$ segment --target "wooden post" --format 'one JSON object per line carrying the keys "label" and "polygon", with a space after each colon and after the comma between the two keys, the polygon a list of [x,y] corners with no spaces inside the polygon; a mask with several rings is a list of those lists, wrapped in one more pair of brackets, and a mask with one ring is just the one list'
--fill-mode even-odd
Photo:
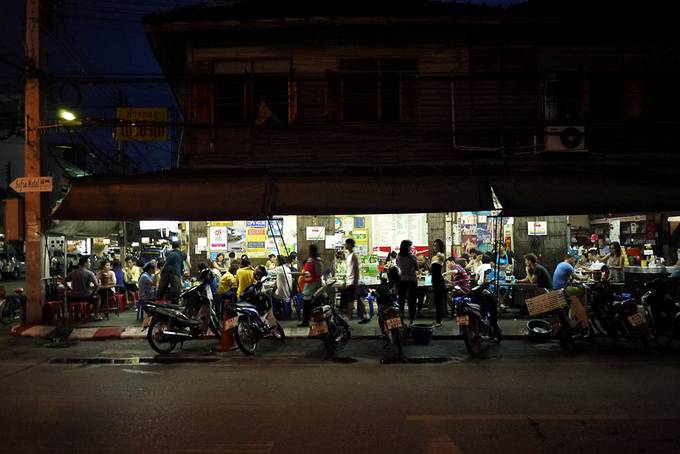
{"label": "wooden post", "polygon": [[[25,50],[28,69],[25,86],[25,177],[41,177],[44,157],[41,152],[40,136],[38,128],[42,122],[41,72],[45,59],[45,50],[42,42],[43,24],[44,0],[26,0],[26,41]],[[26,280],[27,292],[27,323],[34,323],[39,322],[41,317],[41,306],[44,294],[44,288],[42,284],[44,260],[43,236],[43,216],[47,195],[39,192],[33,193],[25,193]]]}

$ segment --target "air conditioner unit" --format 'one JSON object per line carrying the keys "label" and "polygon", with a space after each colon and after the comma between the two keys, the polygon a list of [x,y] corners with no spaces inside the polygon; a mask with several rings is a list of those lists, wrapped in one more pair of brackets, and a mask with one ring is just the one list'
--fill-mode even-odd
{"label": "air conditioner unit", "polygon": [[584,132],[585,128],[582,126],[551,126],[545,128],[544,139],[544,150],[548,152],[582,152],[587,151],[585,147],[585,139]]}

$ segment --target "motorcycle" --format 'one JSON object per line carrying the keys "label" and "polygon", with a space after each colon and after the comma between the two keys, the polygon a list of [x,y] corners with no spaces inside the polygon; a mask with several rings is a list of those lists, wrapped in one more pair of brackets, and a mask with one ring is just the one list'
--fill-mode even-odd
{"label": "motorcycle", "polygon": [[475,287],[466,294],[458,285],[454,288],[456,294],[465,295],[454,297],[454,311],[459,330],[463,337],[466,348],[469,354],[474,357],[479,357],[491,342],[498,344],[502,341],[502,331],[493,322],[491,318],[491,306],[497,304],[496,297],[489,289],[491,282],[487,282]]}
{"label": "motorcycle", "polygon": [[342,315],[338,313],[334,303],[331,300],[329,293],[336,281],[334,280],[329,280],[313,294],[311,305],[312,309],[310,313],[310,326],[309,337],[317,337],[322,339],[325,349],[329,355],[334,356],[339,346],[348,341],[351,336],[349,325]]}
{"label": "motorcycle", "polygon": [[161,354],[167,354],[174,350],[178,341],[182,343],[187,340],[205,337],[209,328],[218,339],[221,338],[220,323],[213,306],[213,297],[210,285],[214,276],[211,270],[205,268],[200,275],[200,284],[182,292],[179,299],[180,304],[168,304],[148,303],[143,306],[147,317],[144,323],[146,328],[148,324],[147,340],[153,350]]}
{"label": "motorcycle", "polygon": [[644,308],[645,314],[648,320],[650,330],[655,340],[664,337],[672,339],[680,339],[680,302],[674,300],[668,294],[668,287],[671,283],[666,279],[656,279],[652,281],[644,283],[643,288],[645,291],[641,298],[641,303]]}
{"label": "motorcycle", "polygon": [[26,299],[23,288],[16,288],[13,295],[8,295],[0,301],[0,324],[7,325],[22,317],[22,307],[25,307]]}
{"label": "motorcycle", "polygon": [[245,290],[236,304],[229,304],[226,308],[227,317],[225,323],[225,330],[233,330],[233,335],[239,349],[246,355],[253,355],[260,340],[266,337],[273,337],[285,343],[285,333],[282,327],[274,315],[271,279],[264,282],[257,282]]}
{"label": "motorcycle", "polygon": [[624,297],[615,293],[606,279],[594,283],[591,287],[591,312],[592,326],[595,333],[617,339],[621,337],[631,342],[642,341],[643,350],[648,351],[648,321],[643,307],[639,307],[634,299]]}
{"label": "motorcycle", "polygon": [[384,341],[387,345],[391,344],[395,346],[399,357],[403,357],[402,341],[404,334],[404,328],[400,313],[399,305],[392,290],[378,288],[372,292],[372,296],[378,301],[378,325],[380,326]]}
{"label": "motorcycle", "polygon": [[590,338],[590,326],[585,309],[581,303],[567,294],[566,290],[565,289],[549,292],[562,298],[562,303],[559,308],[544,314],[541,316],[550,324],[553,333],[559,341],[562,348],[569,353],[574,353],[576,349],[575,341]]}

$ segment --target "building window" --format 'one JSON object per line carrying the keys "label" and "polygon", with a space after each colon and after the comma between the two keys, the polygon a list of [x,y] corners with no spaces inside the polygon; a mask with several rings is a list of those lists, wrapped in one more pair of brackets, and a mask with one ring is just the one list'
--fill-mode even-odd
{"label": "building window", "polygon": [[218,79],[215,88],[215,122],[220,123],[288,124],[289,120],[291,59],[258,59],[252,60],[221,61],[214,64],[214,71]]}
{"label": "building window", "polygon": [[544,114],[544,120],[549,121],[560,122],[568,124],[578,122],[580,117],[579,113],[580,97],[579,89],[580,81],[576,75],[551,73],[545,78],[543,86]]}
{"label": "building window", "polygon": [[590,116],[593,121],[604,122],[619,121],[623,117],[624,109],[624,80],[615,74],[604,74],[592,75],[590,82]]}
{"label": "building window", "polygon": [[417,59],[389,58],[365,58],[357,59],[347,58],[339,60],[339,68],[341,76],[342,110],[342,120],[349,122],[374,121],[402,121],[402,85],[403,79],[415,76],[417,69]]}

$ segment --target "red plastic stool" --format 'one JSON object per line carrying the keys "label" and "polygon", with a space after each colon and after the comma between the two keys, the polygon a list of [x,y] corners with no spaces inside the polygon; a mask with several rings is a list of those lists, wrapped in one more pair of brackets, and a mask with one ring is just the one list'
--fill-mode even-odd
{"label": "red plastic stool", "polygon": [[114,297],[116,301],[120,312],[124,312],[126,308],[125,297],[126,296],[122,293],[115,293]]}
{"label": "red plastic stool", "polygon": [[55,321],[63,318],[63,301],[46,301],[43,305],[49,307],[50,315],[48,322],[53,324]]}
{"label": "red plastic stool", "polygon": [[85,322],[90,313],[89,302],[71,302],[68,304],[69,310],[69,318],[74,322],[76,318],[76,313],[79,317],[80,321]]}

